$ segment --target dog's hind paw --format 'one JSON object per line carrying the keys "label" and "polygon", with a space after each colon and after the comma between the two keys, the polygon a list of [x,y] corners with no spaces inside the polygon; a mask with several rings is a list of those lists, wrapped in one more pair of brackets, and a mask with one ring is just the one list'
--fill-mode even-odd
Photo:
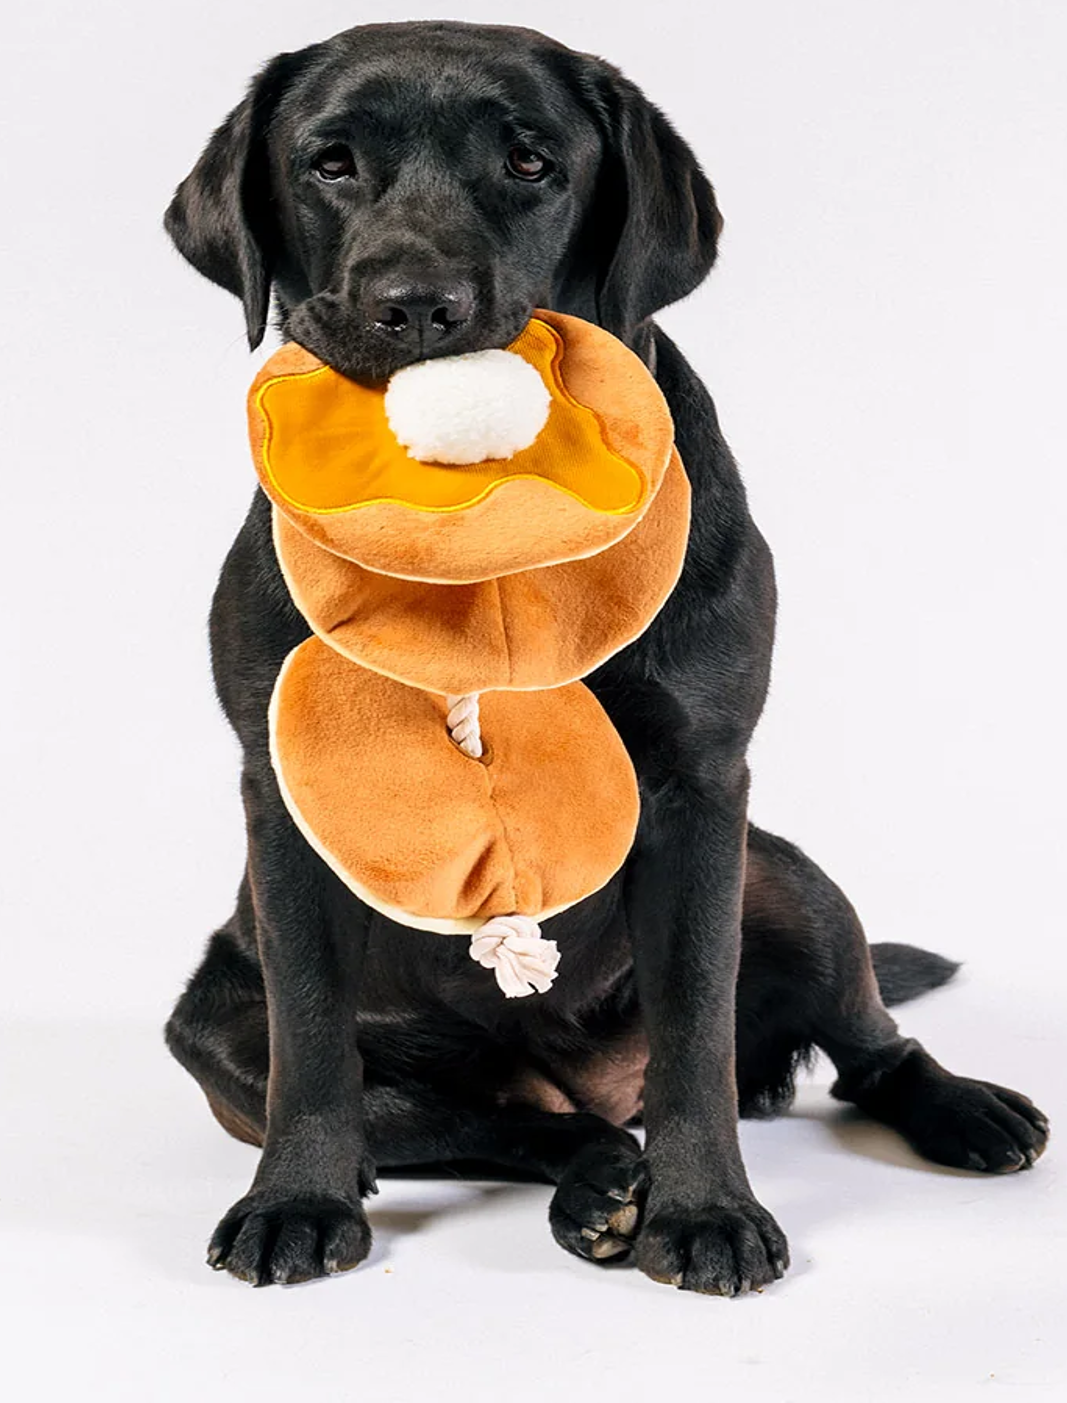
{"label": "dog's hind paw", "polygon": [[256,1286],[297,1283],[350,1270],[364,1260],[371,1247],[371,1231],[361,1204],[331,1197],[302,1197],[275,1199],[253,1192],[233,1206],[218,1225],[209,1245],[207,1263],[216,1270],[226,1270],[238,1278]]}
{"label": "dog's hind paw", "polygon": [[939,1064],[919,1044],[912,1044],[897,1064],[875,1075],[859,1079],[842,1076],[831,1090],[838,1099],[851,1101],[866,1113],[899,1131],[917,1153],[935,1163],[984,1173],[1005,1174],[1031,1167],[1047,1146],[1049,1127],[1045,1115],[1023,1094],[991,1083],[954,1075]]}
{"label": "dog's hind paw", "polygon": [[550,1226],[557,1243],[575,1255],[604,1265],[622,1263],[629,1257],[640,1224],[648,1178],[635,1141],[632,1150],[624,1145],[597,1145],[581,1152],[567,1168],[557,1187],[550,1206]]}
{"label": "dog's hind paw", "polygon": [[906,1123],[900,1127],[916,1151],[934,1163],[986,1173],[1007,1174],[1032,1167],[1047,1145],[1049,1133],[1048,1121],[1026,1096],[995,1084],[946,1074],[945,1081],[930,1089],[920,1103],[912,1106]]}

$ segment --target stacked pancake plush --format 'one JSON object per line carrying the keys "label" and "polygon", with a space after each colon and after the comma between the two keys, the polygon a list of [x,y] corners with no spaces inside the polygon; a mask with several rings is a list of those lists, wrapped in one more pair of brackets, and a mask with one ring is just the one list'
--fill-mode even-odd
{"label": "stacked pancake plush", "polygon": [[421,930],[471,935],[471,953],[511,997],[549,990],[560,954],[537,924],[600,889],[621,866],[633,842],[639,810],[637,780],[621,740],[592,692],[578,680],[644,631],[678,580],[688,535],[689,491],[665,400],[641,360],[607,332],[573,317],[540,310],[509,348],[441,358],[404,368],[383,388],[359,386],[292,343],[281,348],[262,368],[248,395],[251,444],[261,483],[273,502],[276,553],[292,598],[314,634],[287,657],[276,682],[269,718],[273,762],[284,801],[308,841],[357,896],[393,920]]}

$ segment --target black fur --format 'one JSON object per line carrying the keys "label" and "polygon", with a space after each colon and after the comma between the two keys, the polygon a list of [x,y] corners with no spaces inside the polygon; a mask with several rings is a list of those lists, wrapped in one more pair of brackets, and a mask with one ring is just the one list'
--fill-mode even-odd
{"label": "black fur", "polygon": [[918,949],[909,945],[890,942],[881,942],[871,947],[872,963],[883,1003],[889,1007],[908,1001],[949,981],[960,967],[959,963],[932,952]]}
{"label": "black fur", "polygon": [[[478,1163],[555,1182],[550,1226],[564,1247],[597,1261],[633,1260],[653,1278],[729,1295],[780,1277],[789,1259],[782,1231],[752,1194],[737,1145],[738,1112],[767,1113],[788,1102],[797,1065],[816,1047],[827,1050],[840,1074],[834,1090],[908,1135],[920,1151],[945,1163],[999,1171],[1027,1166],[1045,1145],[1044,1118],[1018,1094],[951,1076],[896,1030],[877,987],[893,1002],[945,981],[950,962],[903,945],[869,951],[856,915],[836,885],[795,847],[748,824],[746,747],[765,700],[776,600],[770,554],[749,515],[742,485],[706,390],[650,314],[694,289],[713,264],[721,217],[697,159],[660,113],[612,66],[527,30],[435,23],[363,26],[268,64],[175,195],[166,227],[193,266],[243,300],[251,345],[261,340],[273,285],[280,329],[353,378],[379,380],[409,360],[508,343],[537,304],[598,320],[647,360],[670,404],[693,491],[693,529],[680,585],[647,633],[588,679],[626,743],[640,778],[643,817],[630,861],[605,889],[548,924],[563,953],[562,977],[548,995],[507,1003],[458,941],[398,928],[360,903],[306,846],[281,802],[267,752],[266,705],[282,658],[308,634],[283,585],[271,545],[268,502],[258,495],[222,571],[210,622],[217,692],[243,746],[249,858],[234,917],[216,934],[167,1026],[168,1042],[231,1132],[265,1147],[251,1191],[223,1218],[210,1247],[211,1264],[263,1285],[352,1267],[369,1249],[362,1198],[374,1185],[375,1167]],[[517,180],[504,163],[512,145],[542,152],[551,164],[540,183]],[[349,147],[355,174],[324,180],[321,152]],[[644,1152],[625,1125],[637,1114],[620,1089],[643,1088]]]}

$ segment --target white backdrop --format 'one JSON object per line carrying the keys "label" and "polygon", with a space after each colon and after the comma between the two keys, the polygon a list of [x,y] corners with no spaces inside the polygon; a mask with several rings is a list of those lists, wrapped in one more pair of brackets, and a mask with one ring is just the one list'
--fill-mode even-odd
{"label": "white backdrop", "polygon": [[[720,263],[705,286],[663,319],[708,382],[777,561],[782,604],[773,693],[754,751],[753,816],[805,846],[846,886],[875,938],[915,939],[997,969],[1062,962],[1057,870],[1063,845],[1061,748],[1064,296],[1064,6],[1038,3],[869,3],[577,6],[544,0],[537,23],[567,42],[614,59],[674,118],[713,176],[726,220]],[[46,1],[19,9],[6,89],[4,268],[5,591],[12,679],[5,692],[7,970],[0,997],[17,1009],[163,1010],[211,927],[229,913],[243,853],[235,748],[213,704],[204,621],[216,573],[253,490],[242,403],[252,372],[237,302],[197,277],[169,246],[159,222],[170,193],[259,61],[363,19],[439,13],[416,4],[208,3],[62,5]],[[468,3],[462,18],[522,20],[514,6]]]}
{"label": "white backdrop", "polygon": [[[469,0],[452,17],[531,24],[619,63],[672,117],[712,175],[727,222],[720,261],[708,284],[662,319],[708,382],[777,561],[782,604],[772,697],[754,749],[753,817],[804,845],[846,887],[875,939],[911,940],[968,961],[967,980],[905,1016],[938,1049],[969,1049],[971,1067],[1052,1101],[1061,1094],[1051,1056],[1066,968],[1062,912],[1063,784],[1064,276],[1067,7],[1055,0],[741,0],[726,3],[542,0],[537,7]],[[361,21],[441,15],[438,5],[220,0],[34,0],[3,19],[2,421],[5,624],[2,1005],[46,1044],[82,1025],[159,1024],[211,928],[229,913],[244,851],[235,748],[213,701],[205,618],[217,570],[252,493],[242,400],[252,373],[237,302],[198,278],[168,245],[159,221],[170,194],[260,61]],[[245,1158],[211,1201],[213,1217],[244,1187]],[[174,1231],[204,1236],[212,1225],[199,1201]]]}

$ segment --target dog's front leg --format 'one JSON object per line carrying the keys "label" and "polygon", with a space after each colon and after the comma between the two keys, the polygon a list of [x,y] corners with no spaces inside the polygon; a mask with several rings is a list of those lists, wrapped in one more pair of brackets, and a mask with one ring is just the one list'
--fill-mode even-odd
{"label": "dog's front leg", "polygon": [[628,908],[636,973],[650,1051],[644,1096],[649,1190],[636,1251],[637,1263],[650,1277],[698,1291],[731,1296],[780,1278],[789,1262],[786,1240],[772,1216],[755,1200],[741,1157],[738,1138],[735,1060],[735,994],[739,955],[748,776],[743,762],[732,758],[709,766],[706,755],[692,771],[683,761],[671,767],[653,794],[643,798],[644,812],[628,878]]}
{"label": "dog's front leg", "polygon": [[362,1123],[362,1063],[356,1043],[356,1005],[367,921],[339,921],[339,910],[356,908],[299,833],[284,808],[272,776],[263,765],[258,774],[247,770],[243,784],[249,836],[249,868],[268,1009],[270,1060],[265,1145],[251,1189],[223,1218],[210,1243],[208,1263],[258,1285],[299,1281],[352,1268],[368,1254],[371,1236],[360,1198],[374,1187],[374,1168],[367,1154]]}

